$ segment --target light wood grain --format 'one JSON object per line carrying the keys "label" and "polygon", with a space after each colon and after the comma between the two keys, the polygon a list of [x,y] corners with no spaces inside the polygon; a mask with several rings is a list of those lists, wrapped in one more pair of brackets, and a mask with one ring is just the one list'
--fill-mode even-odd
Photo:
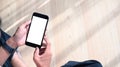
{"label": "light wood grain", "polygon": [[[92,59],[100,61],[103,65],[105,67],[119,67],[120,65],[120,38],[120,1],[118,0],[0,0],[0,5],[1,3],[0,10],[0,16],[1,16],[3,20],[2,29],[4,30],[11,35],[13,35],[13,34],[19,25],[23,22],[27,20],[30,20],[32,13],[32,12],[37,11],[49,15],[50,19],[48,26],[47,35],[51,43],[53,56],[52,61],[51,67],[59,67],[71,60],[76,61],[83,61]],[[24,46],[19,48],[19,49],[24,60],[26,64],[30,67],[36,67],[34,63],[32,58],[34,49],[26,46]]]}

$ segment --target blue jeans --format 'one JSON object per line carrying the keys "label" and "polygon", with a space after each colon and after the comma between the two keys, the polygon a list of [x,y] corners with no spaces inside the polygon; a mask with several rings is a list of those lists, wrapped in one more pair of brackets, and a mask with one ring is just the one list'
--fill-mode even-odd
{"label": "blue jeans", "polygon": [[[3,65],[3,67],[13,67],[11,63],[12,56],[15,54],[13,52],[13,55],[12,53]],[[9,35],[0,29],[1,35],[1,36],[5,41],[10,38],[10,35]],[[1,45],[0,44],[0,46],[1,46]]]}

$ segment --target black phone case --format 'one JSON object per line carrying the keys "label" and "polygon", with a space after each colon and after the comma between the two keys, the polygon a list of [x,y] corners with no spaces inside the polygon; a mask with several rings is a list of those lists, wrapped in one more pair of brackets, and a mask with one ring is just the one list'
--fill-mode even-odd
{"label": "black phone case", "polygon": [[47,15],[42,14],[35,12],[34,12],[32,16],[31,21],[32,21],[33,16],[41,17],[42,18],[47,19],[47,20],[44,31],[42,38],[41,44],[40,45],[28,42],[27,43],[27,39],[29,32],[31,24],[31,22],[27,33],[27,34],[25,42],[26,45],[36,48],[37,47],[41,48],[43,39],[44,39],[45,32],[48,24],[49,18]]}

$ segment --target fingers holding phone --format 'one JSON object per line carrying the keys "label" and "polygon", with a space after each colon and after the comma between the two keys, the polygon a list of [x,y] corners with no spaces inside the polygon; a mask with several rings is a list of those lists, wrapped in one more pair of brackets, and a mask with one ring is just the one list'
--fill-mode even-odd
{"label": "fingers holding phone", "polygon": [[34,52],[33,59],[37,66],[40,67],[50,67],[51,60],[52,54],[51,53],[50,44],[47,38],[45,36],[43,42],[43,43],[41,48],[39,48],[37,47]]}
{"label": "fingers holding phone", "polygon": [[42,42],[44,37],[47,26],[49,18],[47,15],[42,14],[34,12],[32,18],[31,19],[31,23],[29,27],[28,33],[26,39],[26,43],[25,41],[26,45],[33,47],[41,47],[42,46]]}

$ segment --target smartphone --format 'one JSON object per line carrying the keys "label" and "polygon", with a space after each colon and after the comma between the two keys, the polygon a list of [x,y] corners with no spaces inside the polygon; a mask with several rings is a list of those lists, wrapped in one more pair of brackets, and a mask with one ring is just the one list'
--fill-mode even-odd
{"label": "smartphone", "polygon": [[35,12],[34,12],[32,16],[30,25],[28,31],[26,39],[25,44],[32,47],[39,47],[39,49],[42,45],[42,42],[44,37],[47,26],[49,18],[47,15],[42,14]]}

